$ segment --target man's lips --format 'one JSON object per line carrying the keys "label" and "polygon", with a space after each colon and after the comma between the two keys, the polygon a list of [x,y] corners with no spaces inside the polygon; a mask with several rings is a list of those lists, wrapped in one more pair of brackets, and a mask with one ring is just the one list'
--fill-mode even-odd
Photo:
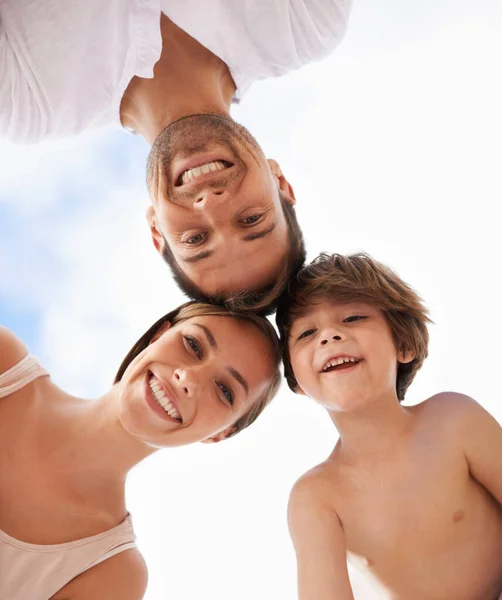
{"label": "man's lips", "polygon": [[[225,163],[225,165],[234,166],[235,160],[221,151],[209,153],[201,154],[179,161],[175,161],[172,172],[173,176],[173,184],[176,186],[183,185],[179,183],[182,174],[186,171],[210,163],[218,161]],[[226,172],[228,169],[221,171],[213,171],[209,173],[201,175],[196,180],[211,174]]]}

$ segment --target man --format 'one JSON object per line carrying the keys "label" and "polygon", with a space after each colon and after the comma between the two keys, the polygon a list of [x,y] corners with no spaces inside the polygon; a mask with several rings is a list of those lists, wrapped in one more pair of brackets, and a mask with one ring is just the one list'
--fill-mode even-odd
{"label": "man", "polygon": [[142,135],[152,146],[148,164],[147,182],[152,201],[147,216],[155,246],[169,264],[178,283],[191,298],[228,303],[236,308],[270,312],[292,273],[302,265],[306,254],[294,209],[295,195],[276,161],[268,160],[250,133],[230,118],[231,101],[238,101],[254,80],[280,75],[328,55],[344,35],[352,0],[120,0],[76,2],[48,0],[0,0],[0,134],[14,141],[31,142],[68,135],[113,122]]}

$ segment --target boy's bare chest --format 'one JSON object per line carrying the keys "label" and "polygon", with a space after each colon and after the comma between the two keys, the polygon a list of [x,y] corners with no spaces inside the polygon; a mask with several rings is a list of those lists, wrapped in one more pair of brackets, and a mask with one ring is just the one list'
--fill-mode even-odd
{"label": "boy's bare chest", "polygon": [[[337,483],[337,511],[343,524],[346,537],[349,560],[368,574],[375,577],[389,589],[396,592],[392,597],[412,598],[410,584],[418,592],[415,597],[423,599],[434,598],[449,589],[452,597],[460,597],[459,590],[465,590],[472,581],[482,577],[488,588],[502,570],[502,514],[486,491],[470,477],[467,464],[462,453],[449,448],[440,441],[431,440],[418,452],[410,451],[385,463],[366,469],[341,471]],[[472,590],[466,592],[465,598],[486,598]]]}

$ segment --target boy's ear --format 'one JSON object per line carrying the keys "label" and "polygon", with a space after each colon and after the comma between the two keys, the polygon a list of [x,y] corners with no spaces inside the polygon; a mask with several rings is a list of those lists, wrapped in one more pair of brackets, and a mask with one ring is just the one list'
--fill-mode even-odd
{"label": "boy's ear", "polygon": [[205,439],[206,440],[201,440],[201,443],[215,443],[223,441],[225,439],[236,431],[236,427],[232,426],[231,426],[210,437]]}
{"label": "boy's ear", "polygon": [[416,356],[415,352],[411,350],[400,350],[397,357],[399,363],[403,364],[407,364],[414,360]]}

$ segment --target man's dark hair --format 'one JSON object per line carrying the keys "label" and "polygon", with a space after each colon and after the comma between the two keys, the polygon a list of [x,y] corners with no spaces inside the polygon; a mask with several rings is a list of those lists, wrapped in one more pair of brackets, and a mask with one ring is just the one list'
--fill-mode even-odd
{"label": "man's dark hair", "polygon": [[306,258],[306,252],[302,232],[299,225],[294,207],[289,203],[283,194],[279,192],[282,207],[287,225],[288,249],[281,268],[272,281],[261,288],[253,290],[248,290],[227,294],[221,293],[214,295],[208,295],[191,281],[185,274],[176,260],[166,239],[162,255],[172,271],[173,278],[181,290],[190,298],[198,302],[223,305],[232,311],[247,312],[251,311],[263,315],[272,314],[276,309],[278,299],[287,286],[289,281],[302,267]]}

